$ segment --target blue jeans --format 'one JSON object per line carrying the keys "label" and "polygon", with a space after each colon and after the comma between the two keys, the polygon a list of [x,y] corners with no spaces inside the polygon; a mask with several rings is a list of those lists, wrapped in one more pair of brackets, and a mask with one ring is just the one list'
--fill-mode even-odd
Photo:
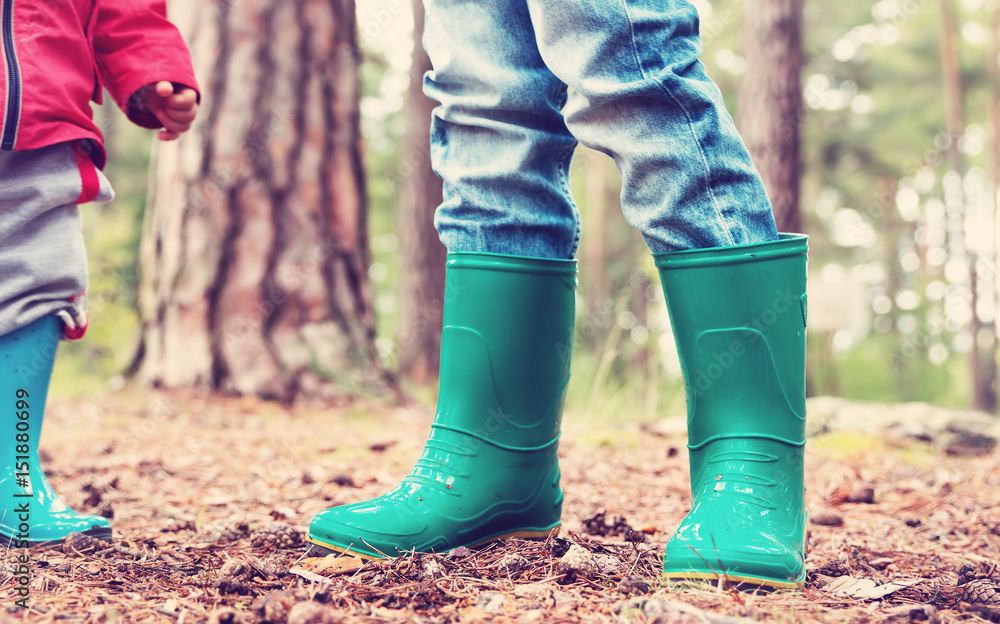
{"label": "blue jeans", "polygon": [[579,215],[568,188],[568,168],[577,141],[613,157],[623,178],[622,205],[626,220],[641,231],[653,252],[765,242],[778,238],[770,205],[762,184],[718,90],[698,60],[701,50],[696,9],[685,0],[425,0],[426,18],[423,42],[433,66],[423,82],[426,95],[440,102],[432,120],[431,155],[433,168],[444,181],[444,199],[435,216],[435,227],[450,252],[473,251],[565,259],[574,257],[579,238]]}

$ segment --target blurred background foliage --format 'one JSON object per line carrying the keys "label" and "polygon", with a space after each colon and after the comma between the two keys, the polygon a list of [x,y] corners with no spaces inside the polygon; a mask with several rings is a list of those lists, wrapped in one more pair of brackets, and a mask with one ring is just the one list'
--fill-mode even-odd
{"label": "blurred background foliage", "polygon": [[[993,345],[970,331],[967,256],[946,247],[949,231],[964,229],[969,246],[995,266],[995,204],[989,152],[994,131],[988,116],[989,62],[997,63],[989,44],[990,16],[997,8],[980,0],[960,0],[955,7],[965,117],[957,145],[964,159],[964,172],[956,173],[946,157],[953,138],[947,130],[941,54],[942,21],[939,0],[806,2],[803,40],[805,44],[802,209],[811,239],[808,392],[882,401],[918,400],[961,407],[971,404],[968,352],[974,340]],[[581,147],[574,160],[570,179],[582,214],[577,339],[568,409],[593,416],[650,418],[684,411],[683,387],[658,279],[644,241],[620,216],[618,176],[610,159]],[[136,261],[153,135],[133,127],[116,111],[105,107],[97,112],[107,132],[110,154],[108,173],[118,193],[114,203],[87,207],[85,226],[90,255],[92,326],[86,340],[66,346],[57,366],[55,393],[65,395],[115,390],[123,386],[139,330],[135,311]],[[359,1],[358,24],[364,54],[362,116],[368,184],[372,260],[369,271],[375,294],[379,353],[390,370],[395,365],[399,274],[402,269],[396,200],[407,168],[402,156],[412,23],[408,6],[388,13],[383,0]],[[698,0],[705,51],[703,60],[735,116],[739,106],[740,76],[746,63],[740,53],[744,0]],[[986,276],[977,317],[992,331],[996,312],[995,271]],[[962,223],[949,223],[946,208],[958,191],[966,208]],[[409,388],[430,401],[434,389]]]}

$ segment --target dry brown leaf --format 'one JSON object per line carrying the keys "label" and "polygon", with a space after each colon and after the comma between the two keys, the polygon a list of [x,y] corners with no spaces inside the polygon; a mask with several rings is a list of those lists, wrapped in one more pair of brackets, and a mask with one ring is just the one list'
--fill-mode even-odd
{"label": "dry brown leaf", "polygon": [[343,574],[353,572],[363,567],[365,562],[359,558],[346,556],[338,554],[331,554],[321,558],[308,558],[303,561],[303,568],[317,574],[321,574],[327,576],[334,576]]}

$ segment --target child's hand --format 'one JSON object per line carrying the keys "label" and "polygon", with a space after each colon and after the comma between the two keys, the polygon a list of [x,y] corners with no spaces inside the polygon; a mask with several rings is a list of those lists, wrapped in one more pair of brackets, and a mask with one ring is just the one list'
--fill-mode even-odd
{"label": "child's hand", "polygon": [[196,91],[190,88],[181,86],[176,93],[172,83],[167,81],[161,81],[149,86],[146,96],[145,103],[146,109],[156,117],[165,128],[158,133],[158,138],[163,141],[169,141],[177,139],[181,134],[189,129],[197,113],[198,107]]}

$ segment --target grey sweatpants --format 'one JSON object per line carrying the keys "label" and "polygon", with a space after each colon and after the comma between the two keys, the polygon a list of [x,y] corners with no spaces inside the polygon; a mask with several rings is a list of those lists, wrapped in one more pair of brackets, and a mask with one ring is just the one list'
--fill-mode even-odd
{"label": "grey sweatpants", "polygon": [[82,303],[87,286],[87,261],[83,238],[79,206],[75,202],[85,198],[84,186],[100,184],[92,201],[106,202],[114,198],[114,193],[107,179],[99,170],[91,169],[85,173],[90,176],[86,181],[72,144],[62,143],[37,150],[15,151],[0,151],[0,335],[4,335],[49,314],[59,314],[64,320],[85,318]]}

